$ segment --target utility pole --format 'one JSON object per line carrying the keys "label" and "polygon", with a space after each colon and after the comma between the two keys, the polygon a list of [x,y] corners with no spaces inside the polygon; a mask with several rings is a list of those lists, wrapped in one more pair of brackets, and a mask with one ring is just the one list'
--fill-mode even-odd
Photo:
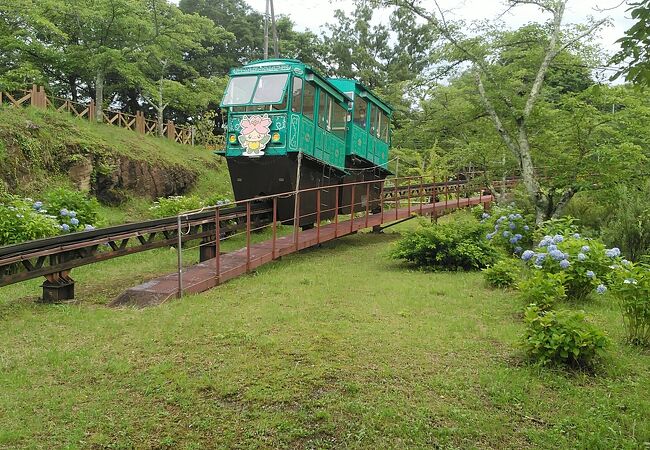
{"label": "utility pole", "polygon": [[269,16],[270,16],[272,32],[273,34],[273,40],[274,58],[279,58],[279,41],[276,24],[274,11],[274,7],[273,0],[266,0],[266,6],[264,24],[264,59],[268,59],[269,55]]}

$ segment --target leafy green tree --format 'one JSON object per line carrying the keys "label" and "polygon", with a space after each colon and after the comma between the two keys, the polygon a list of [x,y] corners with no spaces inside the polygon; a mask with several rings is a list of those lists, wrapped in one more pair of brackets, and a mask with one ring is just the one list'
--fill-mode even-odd
{"label": "leafy green tree", "polygon": [[632,17],[636,22],[631,28],[626,31],[624,36],[618,40],[621,46],[621,50],[612,58],[612,62],[616,64],[623,64],[622,68],[614,75],[613,79],[623,76],[628,81],[644,86],[650,85],[650,0],[644,0],[630,3],[631,7],[629,10]]}

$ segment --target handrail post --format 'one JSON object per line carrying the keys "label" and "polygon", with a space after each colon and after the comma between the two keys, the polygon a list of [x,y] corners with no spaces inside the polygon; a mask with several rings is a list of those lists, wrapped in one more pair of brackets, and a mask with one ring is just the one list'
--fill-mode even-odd
{"label": "handrail post", "polygon": [[460,180],[457,180],[456,189],[457,202],[456,203],[456,209],[459,209],[460,207]]}
{"label": "handrail post", "polygon": [[317,192],[317,215],[316,219],[317,225],[317,244],[320,244],[320,237],[321,215],[321,189],[319,188]]}
{"label": "handrail post", "polygon": [[300,210],[300,194],[297,190],[295,196],[294,221],[294,239],[295,251],[298,252],[298,238],[299,232]]}
{"label": "handrail post", "polygon": [[183,294],[182,266],[182,243],[181,220],[181,216],[180,213],[177,217],[177,261],[178,287],[177,298],[182,298]]}
{"label": "handrail post", "polygon": [[336,186],[335,193],[335,213],[334,211],[335,217],[335,238],[339,237],[338,236],[338,225],[339,205],[339,186]]}
{"label": "handrail post", "polygon": [[351,198],[350,209],[351,207],[350,216],[350,233],[354,232],[353,231],[354,221],[354,199],[356,183],[351,186]]}
{"label": "handrail post", "polygon": [[366,196],[366,211],[365,224],[365,228],[368,228],[369,218],[370,207],[369,209],[370,203],[370,183],[367,183]]}
{"label": "handrail post", "polygon": [[[424,191],[423,184],[423,176],[420,176],[419,200],[420,204],[419,211],[419,215],[422,216],[423,210]],[[433,178],[433,187],[435,193],[435,178]],[[434,204],[434,208],[435,210],[435,206]],[[435,200],[435,195],[434,198]]]}
{"label": "handrail post", "polygon": [[384,221],[384,185],[385,181],[381,181],[380,188],[380,208],[381,212],[380,221],[382,225]]}
{"label": "handrail post", "polygon": [[446,177],[445,180],[445,214],[448,206],[449,195],[448,184],[448,177]]}
{"label": "handrail post", "polygon": [[220,209],[217,205],[215,212],[215,257],[216,281],[216,285],[220,284]]}
{"label": "handrail post", "polygon": [[395,220],[399,219],[398,218],[398,195],[397,178],[395,178],[394,181],[394,200],[395,216]]}
{"label": "handrail post", "polygon": [[251,235],[250,237],[251,229],[250,223],[251,217],[251,212],[250,201],[247,201],[246,206],[246,242],[247,252],[246,267],[246,272],[250,272],[250,265],[251,243]]}
{"label": "handrail post", "polygon": [[273,206],[272,229],[272,259],[276,259],[276,249],[277,227],[277,197],[273,197]]}
{"label": "handrail post", "polygon": [[407,216],[410,217],[411,215],[411,181],[409,178],[408,182],[407,193]]}

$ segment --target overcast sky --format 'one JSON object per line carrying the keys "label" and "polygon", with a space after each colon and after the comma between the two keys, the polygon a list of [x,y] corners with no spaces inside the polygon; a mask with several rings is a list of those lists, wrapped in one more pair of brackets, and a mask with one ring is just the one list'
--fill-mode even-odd
{"label": "overcast sky", "polygon": [[[600,41],[604,48],[613,53],[619,48],[615,42],[633,24],[625,10],[629,7],[620,0],[571,0],[568,5],[565,17],[565,23],[583,23],[589,15],[597,18],[610,17],[613,25],[602,30],[599,37]],[[353,11],[353,0],[274,0],[275,13],[289,16],[295,23],[298,30],[310,30],[318,34],[322,25],[333,20],[333,13],[335,9],[341,9],[345,11]],[[449,10],[449,17],[459,18],[467,20],[484,19],[493,19],[502,14],[506,9],[504,0],[439,0],[443,9]],[[503,17],[508,26],[515,28],[531,21],[540,21],[549,18],[533,6],[526,5],[518,7]],[[264,12],[266,1],[262,0],[245,0],[256,10]],[[388,24],[389,19],[387,14],[378,13],[374,20]],[[424,0],[422,4],[426,6],[434,3]]]}

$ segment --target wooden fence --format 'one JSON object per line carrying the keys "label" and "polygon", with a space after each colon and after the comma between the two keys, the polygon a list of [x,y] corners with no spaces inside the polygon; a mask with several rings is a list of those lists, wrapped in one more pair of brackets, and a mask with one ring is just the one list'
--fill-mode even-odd
{"label": "wooden fence", "polygon": [[[102,115],[103,122],[138,132],[145,135],[159,136],[157,120],[147,119],[142,111],[138,111],[135,115],[108,109],[98,111],[93,99],[87,105],[66,99],[47,95],[43,87],[34,85],[31,89],[12,93],[0,91],[0,105],[7,104],[15,107],[22,106],[32,106],[38,108],[52,108],[58,111],[65,111],[78,118],[86,119],[92,122],[96,121],[98,113]],[[170,120],[163,124],[162,135],[167,138],[181,144],[194,145],[194,126],[179,126]]]}

